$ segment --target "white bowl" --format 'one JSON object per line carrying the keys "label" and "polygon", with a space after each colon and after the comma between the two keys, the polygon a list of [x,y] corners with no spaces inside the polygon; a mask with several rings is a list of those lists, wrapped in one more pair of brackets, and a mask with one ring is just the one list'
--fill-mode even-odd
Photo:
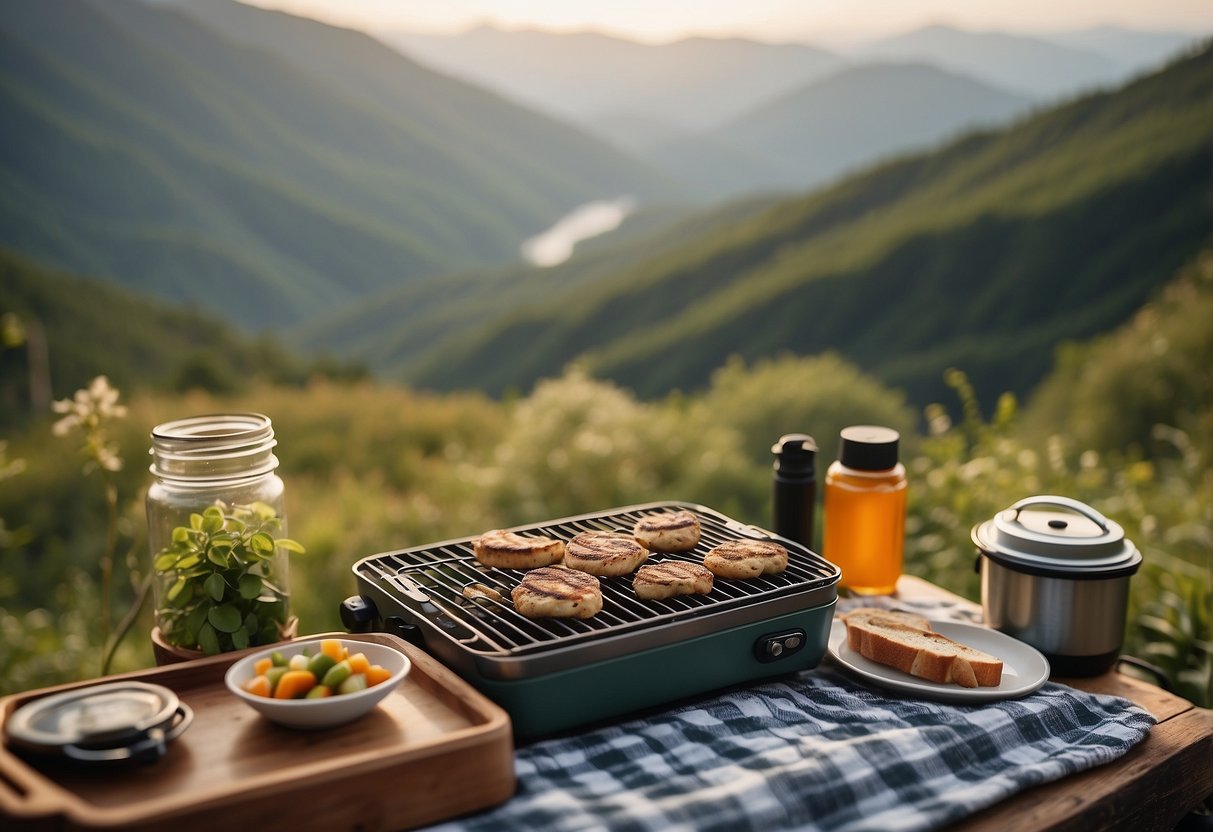
{"label": "white bowl", "polygon": [[308,649],[313,655],[320,650],[320,643],[325,637],[293,641],[277,645],[244,657],[230,666],[225,675],[225,683],[230,691],[273,722],[294,728],[325,728],[349,722],[369,712],[393,691],[410,670],[411,663],[408,657],[392,647],[376,643],[338,639],[351,655],[362,651],[371,664],[378,664],[392,673],[389,679],[356,693],[338,694],[322,699],[275,699],[252,694],[242,688],[255,676],[254,667],[259,660],[279,651],[287,659]]}

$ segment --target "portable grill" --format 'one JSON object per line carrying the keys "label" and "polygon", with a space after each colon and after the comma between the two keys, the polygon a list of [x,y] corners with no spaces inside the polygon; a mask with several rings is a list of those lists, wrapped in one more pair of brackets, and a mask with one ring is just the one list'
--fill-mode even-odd
{"label": "portable grill", "polygon": [[517,532],[568,540],[585,530],[631,533],[636,520],[651,513],[687,510],[699,516],[701,541],[690,553],[652,553],[648,563],[674,559],[701,562],[707,550],[730,539],[773,539],[788,548],[790,562],[784,573],[746,580],[716,578],[711,594],[678,596],[665,600],[638,600],[631,587],[632,576],[600,578],[604,609],[590,619],[528,619],[514,610],[509,595],[525,572],[483,566],[474,559],[472,537],[369,556],[353,566],[360,594],[344,601],[341,620],[350,631],[384,630],[416,642],[508,711],[518,738],[546,734],[734,684],[815,667],[824,654],[841,571],[805,547],[757,527],[740,523],[702,505],[661,501],[513,528]]}

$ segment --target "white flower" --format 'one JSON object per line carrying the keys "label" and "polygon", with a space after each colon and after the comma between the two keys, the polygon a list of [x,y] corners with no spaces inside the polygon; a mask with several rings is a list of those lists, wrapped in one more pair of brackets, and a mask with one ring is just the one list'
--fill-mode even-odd
{"label": "white flower", "polygon": [[52,425],[52,433],[56,436],[66,436],[79,426],[86,434],[84,452],[91,464],[109,472],[120,470],[123,463],[115,443],[109,441],[105,434],[106,423],[127,416],[127,408],[118,403],[120,392],[110,385],[105,375],[99,375],[85,388],[76,391],[73,397],[56,401],[52,405],[53,412],[64,415]]}

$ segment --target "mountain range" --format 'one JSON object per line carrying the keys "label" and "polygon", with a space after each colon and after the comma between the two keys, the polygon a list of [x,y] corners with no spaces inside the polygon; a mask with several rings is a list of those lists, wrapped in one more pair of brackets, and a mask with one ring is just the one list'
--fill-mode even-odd
{"label": "mountain range", "polygon": [[[350,316],[336,332],[322,326],[314,332],[337,344],[340,331],[359,333],[361,355],[376,365],[403,368],[409,382],[435,388],[523,389],[574,361],[647,395],[702,386],[731,355],[752,359],[790,351],[806,355],[833,348],[923,404],[947,397],[943,371],[954,366],[968,371],[983,396],[1027,392],[1042,377],[1059,342],[1091,336],[1123,321],[1210,236],[1208,197],[1213,180],[1213,50],[1207,49],[1116,91],[1093,93],[1002,130],[964,136],[945,148],[890,162],[803,197],[749,201],[743,214],[721,224],[691,218],[609,248],[602,244],[556,271],[535,270],[414,284],[406,294],[380,296],[366,317]],[[438,321],[422,345],[406,340],[398,351],[391,344],[421,320]],[[447,305],[452,292],[488,298],[475,308]],[[408,325],[389,332],[386,320],[405,320]]]}
{"label": "mountain range", "polygon": [[970,129],[1005,123],[1035,108],[1094,88],[1115,86],[1179,53],[1193,38],[1180,32],[1138,32],[1107,27],[1046,37],[998,32],[975,32],[936,24],[838,52],[803,43],[766,43],[737,38],[689,38],[662,44],[646,44],[592,32],[559,33],[480,26],[454,36],[383,32],[379,36],[421,62],[481,84],[535,108],[568,119],[678,177],[699,194],[716,199],[758,189],[794,190],[815,186],[892,155],[921,150]]}
{"label": "mountain range", "polygon": [[[577,126],[423,66],[365,34],[222,0],[47,0],[12,6],[0,21],[0,244],[21,257],[183,304],[191,314],[248,332],[277,331],[302,351],[332,353],[421,387],[499,392],[528,388],[574,361],[647,395],[701,387],[726,360],[834,350],[923,403],[944,397],[943,370],[954,365],[969,372],[983,395],[1030,391],[1064,340],[1086,338],[1124,321],[1208,237],[1213,73],[1208,46],[1148,76],[1046,106],[967,75],[919,63],[844,65],[814,51],[817,76],[747,105],[646,160]],[[570,261],[546,270],[522,266],[517,247],[524,238],[581,203],[624,194],[638,197],[639,209],[613,233],[580,245]],[[121,294],[95,304],[136,332],[155,307],[124,304]],[[16,313],[43,317],[69,293],[87,302],[90,283],[79,281]],[[744,197],[706,204],[704,193],[743,191]],[[736,48],[703,40],[695,49]]]}
{"label": "mountain range", "polygon": [[0,242],[62,269],[96,275],[166,298],[200,305],[253,329],[288,324],[402,281],[466,266],[519,259],[518,243],[583,202],[613,193],[660,198],[679,189],[659,172],[570,126],[415,64],[367,35],[224,0],[151,7],[135,0],[48,0],[7,5],[0,21],[0,156]]}

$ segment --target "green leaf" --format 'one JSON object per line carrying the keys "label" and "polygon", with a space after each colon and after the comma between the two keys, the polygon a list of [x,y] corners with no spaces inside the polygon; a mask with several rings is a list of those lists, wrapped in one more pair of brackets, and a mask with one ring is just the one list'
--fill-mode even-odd
{"label": "green leaf", "polygon": [[201,514],[195,513],[191,513],[189,519],[190,528],[197,531],[202,529],[203,523],[203,518]]}
{"label": "green leaf", "polygon": [[190,529],[183,527],[177,527],[172,530],[171,537],[172,542],[178,544],[187,542],[190,537]]}
{"label": "green leaf", "polygon": [[277,513],[273,506],[261,501],[255,501],[250,507],[262,521],[275,518]]}
{"label": "green leaf", "polygon": [[208,549],[207,554],[208,561],[222,568],[226,569],[229,565],[229,555],[230,549],[221,549],[212,547]]}
{"label": "green leaf", "polygon": [[217,573],[212,573],[204,583],[204,587],[207,593],[213,600],[217,602],[223,599],[226,588],[226,584],[221,574]]}
{"label": "green leaf", "polygon": [[242,625],[242,617],[239,610],[233,604],[224,604],[212,608],[208,613],[207,619],[210,625],[220,632],[231,633],[237,630]]}
{"label": "green leaf", "polygon": [[202,560],[201,556],[195,553],[182,558],[176,565],[177,570],[184,570],[189,569],[201,562]]}
{"label": "green leaf", "polygon": [[278,538],[276,541],[276,545],[281,548],[293,553],[301,554],[305,553],[305,549],[301,544],[294,540],[289,538]]}
{"label": "green leaf", "polygon": [[250,537],[249,546],[256,555],[269,556],[274,552],[275,544],[274,539],[268,534],[263,532],[259,532]]}
{"label": "green leaf", "polygon": [[222,530],[224,526],[224,519],[221,513],[216,509],[208,508],[205,513],[203,519],[202,530],[209,534],[213,534]]}
{"label": "green leaf", "polygon": [[197,641],[198,645],[206,655],[214,655],[220,652],[220,648],[218,636],[215,630],[210,624],[205,623],[199,628]]}
{"label": "green leaf", "polygon": [[178,577],[166,594],[166,600],[171,602],[176,600],[184,590],[187,584],[185,577]]}
{"label": "green leaf", "polygon": [[231,634],[232,643],[235,649],[243,649],[249,647],[249,634],[243,625]]}
{"label": "green leaf", "polygon": [[238,591],[240,596],[248,601],[256,598],[261,594],[262,588],[262,579],[256,575],[247,574],[240,577]]}
{"label": "green leaf", "polygon": [[162,572],[172,569],[177,562],[179,555],[169,552],[160,555],[156,558],[153,564],[155,571]]}

